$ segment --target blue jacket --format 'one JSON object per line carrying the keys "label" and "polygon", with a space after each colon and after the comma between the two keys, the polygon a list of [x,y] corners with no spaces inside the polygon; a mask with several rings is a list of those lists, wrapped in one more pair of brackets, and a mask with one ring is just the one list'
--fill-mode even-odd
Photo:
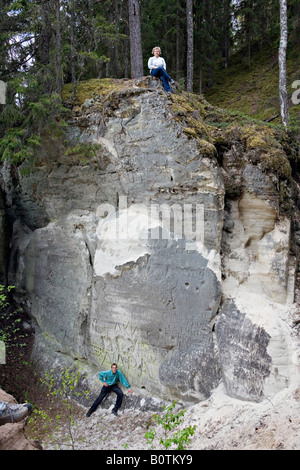
{"label": "blue jacket", "polygon": [[122,385],[129,389],[130,388],[130,384],[128,382],[126,378],[121,371],[117,369],[116,373],[114,374],[111,369],[110,370],[99,372],[99,380],[102,382],[106,382],[109,386],[114,385],[119,381],[120,381]]}

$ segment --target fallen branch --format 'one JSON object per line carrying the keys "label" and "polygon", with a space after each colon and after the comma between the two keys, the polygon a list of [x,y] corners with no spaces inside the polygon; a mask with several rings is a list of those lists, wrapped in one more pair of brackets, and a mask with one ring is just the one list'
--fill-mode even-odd
{"label": "fallen branch", "polygon": [[270,122],[278,118],[279,116],[280,118],[280,114],[278,114],[268,119],[264,119],[263,121],[266,122]]}

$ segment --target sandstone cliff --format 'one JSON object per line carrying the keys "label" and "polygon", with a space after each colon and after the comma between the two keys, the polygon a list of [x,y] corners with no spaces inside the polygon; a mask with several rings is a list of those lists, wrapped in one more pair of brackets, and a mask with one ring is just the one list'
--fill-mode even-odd
{"label": "sandstone cliff", "polygon": [[116,361],[136,390],[143,389],[146,394],[166,399],[178,398],[187,402],[205,400],[222,381],[229,396],[244,400],[261,401],[299,382],[298,342],[292,335],[292,323],[297,315],[294,290],[298,259],[299,215],[296,208],[299,194],[290,163],[296,159],[297,151],[284,133],[210,106],[203,98],[181,94],[166,96],[156,81],[145,78],[138,81],[91,81],[78,87],[76,101],[64,90],[68,142],[46,136],[31,172],[5,163],[2,168],[1,184],[6,203],[6,212],[12,227],[8,282],[16,285],[16,300],[29,311],[37,326],[35,356],[41,364],[63,364],[66,360],[79,362],[88,374],[89,387],[98,391],[97,370],[109,368],[112,361]]}

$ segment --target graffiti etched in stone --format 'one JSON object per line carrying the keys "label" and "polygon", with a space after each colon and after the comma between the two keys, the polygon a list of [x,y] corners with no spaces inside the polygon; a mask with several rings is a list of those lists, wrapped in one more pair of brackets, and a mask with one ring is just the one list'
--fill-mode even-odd
{"label": "graffiti etched in stone", "polygon": [[150,346],[145,344],[138,335],[138,330],[134,325],[117,323],[113,328],[108,328],[100,325],[94,320],[92,323],[92,339],[93,337],[92,348],[93,354],[96,359],[99,366],[109,367],[112,362],[117,362],[119,366],[123,368],[129,373],[134,371],[134,375],[141,377],[146,374],[149,378],[155,378],[158,367],[158,358]]}

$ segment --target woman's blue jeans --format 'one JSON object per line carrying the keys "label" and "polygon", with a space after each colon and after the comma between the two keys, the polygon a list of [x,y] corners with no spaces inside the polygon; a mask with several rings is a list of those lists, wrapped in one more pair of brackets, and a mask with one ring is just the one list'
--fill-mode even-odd
{"label": "woman's blue jeans", "polygon": [[171,92],[171,89],[169,84],[169,80],[171,80],[171,77],[167,74],[166,70],[162,67],[157,67],[159,68],[153,69],[151,71],[151,76],[154,76],[161,79],[162,82],[165,90],[167,92]]}

